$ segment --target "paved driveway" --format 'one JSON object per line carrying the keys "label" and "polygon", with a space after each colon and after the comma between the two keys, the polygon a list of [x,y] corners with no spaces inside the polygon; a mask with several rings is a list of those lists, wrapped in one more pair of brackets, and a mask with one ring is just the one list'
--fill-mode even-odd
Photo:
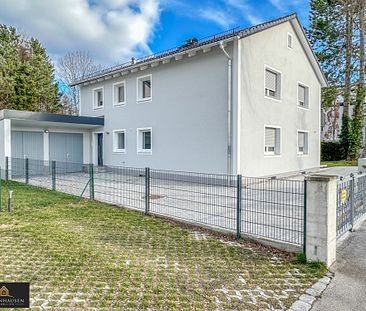
{"label": "paved driveway", "polygon": [[358,229],[346,240],[337,248],[337,261],[332,270],[335,272],[335,277],[320,299],[313,306],[312,311],[331,311],[366,310],[366,225],[366,221],[364,221]]}

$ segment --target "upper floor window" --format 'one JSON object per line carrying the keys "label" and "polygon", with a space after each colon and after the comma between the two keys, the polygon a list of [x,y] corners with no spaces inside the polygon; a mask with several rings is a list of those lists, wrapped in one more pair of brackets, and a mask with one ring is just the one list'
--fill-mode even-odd
{"label": "upper floor window", "polygon": [[300,154],[307,154],[309,153],[308,142],[308,132],[302,131],[298,131],[298,135],[297,140],[298,138],[297,149],[297,153]]}
{"label": "upper floor window", "polygon": [[137,129],[137,135],[138,135],[137,139],[138,147],[137,151],[140,153],[151,153],[152,151],[152,129],[150,128],[139,128],[141,129]]}
{"label": "upper floor window", "polygon": [[148,101],[152,99],[152,76],[150,75],[146,75],[148,76],[145,76],[137,78],[137,97],[138,101]]}
{"label": "upper floor window", "polygon": [[113,151],[116,152],[125,152],[126,150],[126,146],[125,130],[115,130],[113,133]]}
{"label": "upper floor window", "polygon": [[305,108],[309,108],[309,87],[299,83],[298,86],[298,107]]}
{"label": "upper floor window", "polygon": [[125,82],[123,81],[124,82],[120,82],[113,84],[113,95],[114,105],[124,105],[125,103],[125,91],[126,93],[125,86]]}
{"label": "upper floor window", "polygon": [[265,96],[276,99],[280,99],[281,79],[281,74],[278,72],[274,70],[266,68],[265,71]]}
{"label": "upper floor window", "polygon": [[290,49],[294,48],[293,47],[293,37],[291,33],[287,33],[287,47]]}
{"label": "upper floor window", "polygon": [[281,129],[278,127],[265,126],[265,147],[264,151],[265,155],[279,155],[280,153],[280,136],[281,138],[280,131]]}
{"label": "upper floor window", "polygon": [[103,87],[100,88],[94,89],[93,90],[93,101],[94,109],[101,108],[103,107],[104,103],[104,96]]}

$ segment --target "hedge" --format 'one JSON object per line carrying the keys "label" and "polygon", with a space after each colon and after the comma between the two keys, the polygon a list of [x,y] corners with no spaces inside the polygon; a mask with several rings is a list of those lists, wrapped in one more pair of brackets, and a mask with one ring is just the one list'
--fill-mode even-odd
{"label": "hedge", "polygon": [[321,143],[321,160],[324,161],[337,161],[344,160],[344,154],[342,146],[339,141],[327,141]]}

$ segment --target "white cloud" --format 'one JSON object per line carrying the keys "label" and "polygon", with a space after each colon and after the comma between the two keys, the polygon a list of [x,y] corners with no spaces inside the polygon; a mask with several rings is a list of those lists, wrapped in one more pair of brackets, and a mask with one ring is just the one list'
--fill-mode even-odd
{"label": "white cloud", "polygon": [[233,20],[230,16],[229,13],[223,10],[219,10],[212,8],[206,8],[198,10],[198,13],[200,17],[214,22],[219,25],[223,28],[227,28],[231,25]]}
{"label": "white cloud", "polygon": [[159,0],[100,0],[96,1],[78,0],[49,1],[35,0],[0,0],[0,22],[21,28],[28,34],[37,38],[44,44],[50,54],[55,58],[59,57],[68,51],[79,50],[89,50],[98,62],[105,64],[113,62],[119,63],[134,55],[149,53],[148,42],[152,37],[154,28],[159,21],[160,10],[159,5]]}
{"label": "white cloud", "polygon": [[285,0],[287,1],[279,0],[269,0],[269,1],[275,8],[281,12],[287,12],[295,7],[297,7],[302,5],[305,3],[301,0]]}

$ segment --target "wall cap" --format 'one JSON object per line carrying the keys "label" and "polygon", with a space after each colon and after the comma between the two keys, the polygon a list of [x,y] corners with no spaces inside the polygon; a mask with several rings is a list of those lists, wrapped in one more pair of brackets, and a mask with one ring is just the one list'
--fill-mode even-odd
{"label": "wall cap", "polygon": [[323,182],[328,182],[339,179],[337,175],[327,175],[317,174],[313,174],[311,175],[306,175],[305,178],[306,181]]}

